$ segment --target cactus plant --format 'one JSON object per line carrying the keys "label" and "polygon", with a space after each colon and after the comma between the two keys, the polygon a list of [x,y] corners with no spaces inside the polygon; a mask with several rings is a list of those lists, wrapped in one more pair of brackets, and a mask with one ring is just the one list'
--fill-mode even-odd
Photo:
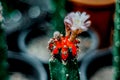
{"label": "cactus plant", "polygon": [[0,1],[0,79],[3,80],[7,80],[8,76],[7,78],[7,47],[5,39],[5,35],[4,31],[2,27],[3,16],[2,15],[2,8],[3,10],[2,5]]}
{"label": "cactus plant", "polygon": [[114,44],[113,57],[114,57],[113,60],[114,71],[114,75],[113,80],[120,80],[120,0],[116,0],[116,8],[115,13],[116,11],[115,16],[115,20],[114,24],[115,22],[114,35]]}
{"label": "cactus plant", "polygon": [[65,33],[64,30],[65,32],[63,25],[64,27],[63,19],[64,21],[64,16],[66,15],[65,4],[67,0],[51,0],[51,4],[52,8],[51,13],[52,11],[52,15],[51,18],[52,16],[51,25],[53,30],[51,31],[53,32],[57,30],[58,31],[59,31],[64,34]]}
{"label": "cactus plant", "polygon": [[51,54],[51,57],[49,61],[49,66],[50,70],[51,80],[80,80],[79,72],[78,70],[77,55],[79,52],[79,48],[78,43],[79,45],[80,41],[77,37],[78,34],[82,33],[82,32],[87,30],[91,23],[91,21],[87,21],[87,20],[90,16],[86,14],[86,12],[81,13],[79,12],[72,12],[66,16],[64,20],[65,28],[65,32],[66,32],[65,36],[58,31],[54,32],[54,37],[49,40],[48,45],[49,43],[48,48]]}

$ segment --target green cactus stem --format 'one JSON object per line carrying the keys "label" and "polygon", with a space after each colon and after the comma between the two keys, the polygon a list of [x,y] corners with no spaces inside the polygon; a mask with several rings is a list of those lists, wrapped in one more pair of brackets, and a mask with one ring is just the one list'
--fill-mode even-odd
{"label": "green cactus stem", "polygon": [[51,80],[80,80],[79,75],[78,68],[78,64],[76,59],[74,60],[72,60],[65,65],[62,64],[64,63],[62,63],[57,59],[53,59],[55,60],[50,60],[49,62],[50,72]]}
{"label": "green cactus stem", "polygon": [[[2,28],[2,19],[0,22],[0,80],[7,80],[8,76],[7,75],[7,47],[6,43],[4,30]],[[2,11],[2,6],[0,2],[0,9],[1,7],[0,13],[1,11],[0,15],[0,19],[2,17],[2,13],[1,15]]]}
{"label": "green cactus stem", "polygon": [[116,0],[116,9],[115,13],[116,11],[115,16],[115,22],[114,35],[114,44],[113,57],[113,62],[114,69],[114,73],[113,77],[114,75],[113,80],[120,80],[120,0]]}
{"label": "green cactus stem", "polygon": [[[65,31],[64,26],[64,22],[63,24],[64,18],[66,14],[65,6],[66,0],[51,0],[52,5],[51,3],[52,9],[52,17],[51,15],[52,19],[51,22],[53,29],[53,31],[51,32],[58,31],[62,33],[62,34],[66,33],[63,31]],[[53,34],[52,32],[51,36]]]}

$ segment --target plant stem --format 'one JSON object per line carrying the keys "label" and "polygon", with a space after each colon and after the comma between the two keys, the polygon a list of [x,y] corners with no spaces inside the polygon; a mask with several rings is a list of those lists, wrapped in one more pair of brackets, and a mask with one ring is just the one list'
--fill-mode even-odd
{"label": "plant stem", "polygon": [[75,60],[72,60],[65,65],[62,64],[58,59],[54,59],[54,60],[49,61],[49,65],[50,71],[51,80],[80,80],[79,77],[78,66],[76,58]]}
{"label": "plant stem", "polygon": [[4,31],[1,27],[0,25],[0,79],[3,80],[7,80],[7,48],[5,40],[5,36]]}
{"label": "plant stem", "polygon": [[113,57],[113,61],[114,71],[114,75],[113,80],[120,80],[120,1],[118,0],[116,0],[116,9],[115,18],[115,22],[114,35],[114,44]]}
{"label": "plant stem", "polygon": [[0,12],[1,10],[0,17],[1,18],[0,25],[0,80],[7,80],[8,79],[7,72],[7,47],[6,43],[4,30],[2,28],[2,18],[3,20],[2,15],[2,5],[0,5],[1,9]]}
{"label": "plant stem", "polygon": [[[53,32],[55,31],[59,31],[61,33],[65,34],[64,23],[63,23],[66,12],[65,7],[66,0],[51,0],[52,5],[51,3],[52,7],[53,14],[52,12],[52,18],[51,23],[53,28]],[[53,34],[54,33],[52,33],[52,34]]]}

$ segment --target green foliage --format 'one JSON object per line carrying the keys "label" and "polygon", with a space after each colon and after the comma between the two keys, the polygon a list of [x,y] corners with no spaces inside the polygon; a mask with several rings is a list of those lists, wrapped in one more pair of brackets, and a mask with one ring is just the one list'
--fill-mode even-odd
{"label": "green foliage", "polygon": [[53,29],[53,33],[55,31],[59,31],[60,33],[65,34],[64,23],[64,18],[66,14],[65,6],[66,0],[52,0],[51,4],[52,2],[51,6],[52,4],[52,12],[53,10],[52,14],[52,18],[51,22]]}
{"label": "green foliage", "polygon": [[114,73],[114,77],[113,80],[120,80],[120,1],[118,0],[116,0],[116,9],[115,18],[115,22],[114,35],[114,44],[113,57]]}
{"label": "green foliage", "polygon": [[0,25],[0,80],[7,80],[7,47],[5,39],[5,35],[3,29],[2,30]]}
{"label": "green foliage", "polygon": [[7,72],[7,46],[5,36],[4,30],[2,28],[2,24],[1,26],[2,22],[0,22],[0,80],[7,80],[8,79]]}

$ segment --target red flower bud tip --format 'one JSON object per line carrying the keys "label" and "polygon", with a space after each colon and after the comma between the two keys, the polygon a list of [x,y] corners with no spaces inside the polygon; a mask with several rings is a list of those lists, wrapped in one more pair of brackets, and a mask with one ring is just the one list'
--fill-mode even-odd
{"label": "red flower bud tip", "polygon": [[74,43],[68,40],[67,44],[69,47],[70,49],[74,44]]}
{"label": "red flower bud tip", "polygon": [[76,43],[80,43],[80,39],[76,39],[75,38],[74,43],[78,44]]}
{"label": "red flower bud tip", "polygon": [[66,61],[68,57],[68,53],[62,53],[61,56],[62,60]]}
{"label": "red flower bud tip", "polygon": [[77,50],[76,46],[73,45],[72,48],[72,55],[75,57],[77,54]]}
{"label": "red flower bud tip", "polygon": [[68,52],[68,48],[62,48],[61,52],[63,53]]}
{"label": "red flower bud tip", "polygon": [[51,51],[53,48],[53,44],[51,42],[48,47],[49,50]]}
{"label": "red flower bud tip", "polygon": [[52,55],[58,54],[59,51],[58,48],[54,48],[52,52],[54,54]]}
{"label": "red flower bud tip", "polygon": [[60,48],[62,47],[62,45],[60,41],[57,41],[56,44],[57,47]]}

